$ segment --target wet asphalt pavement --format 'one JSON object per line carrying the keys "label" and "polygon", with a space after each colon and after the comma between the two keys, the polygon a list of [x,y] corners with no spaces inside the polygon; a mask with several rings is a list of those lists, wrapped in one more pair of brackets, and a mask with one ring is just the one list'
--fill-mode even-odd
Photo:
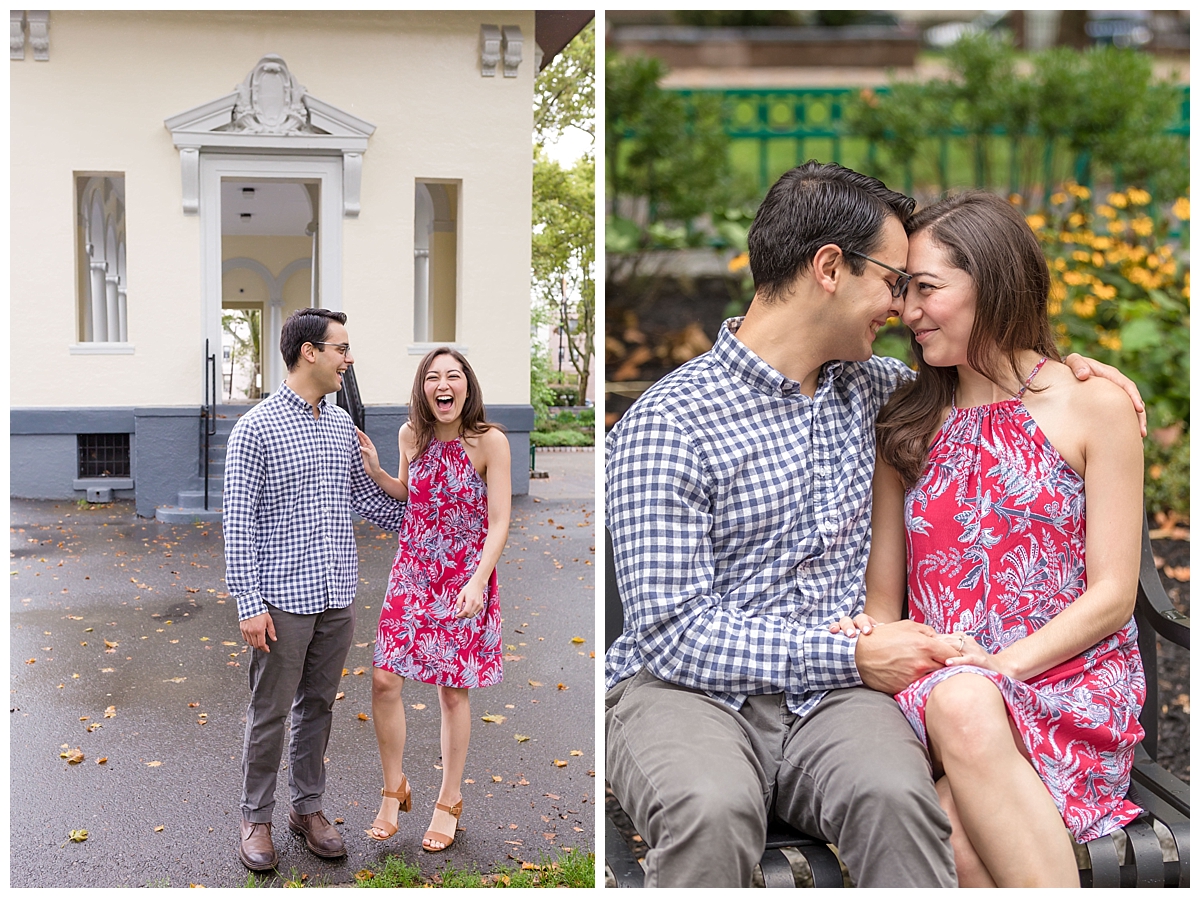
{"label": "wet asphalt pavement", "polygon": [[[249,650],[240,639],[235,601],[225,593],[221,528],[209,525],[170,525],[135,517],[131,501],[81,509],[72,503],[11,499],[10,650],[10,887],[188,886],[227,887],[245,885],[248,873],[236,857]],[[455,846],[435,856],[419,849],[440,781],[436,687],[410,682],[404,688],[408,727],[406,765],[413,791],[413,812],[401,816],[399,833],[386,843],[373,843],[362,833],[376,815],[381,778],[370,706],[371,661],[377,616],[395,551],[395,538],[362,521],[356,527],[360,566],[356,629],[327,756],[326,813],[346,839],[348,857],[335,862],[318,859],[287,829],[287,770],[281,770],[273,825],[280,872],[267,885],[307,873],[306,885],[350,883],[356,872],[398,853],[430,876],[446,865],[483,872],[522,861],[538,861],[564,849],[593,850],[595,843],[594,691],[596,686],[594,452],[538,453],[537,464],[551,479],[531,481],[530,496],[514,497],[510,538],[498,568],[506,658],[504,683],[471,693],[473,728],[463,788],[464,809]],[[78,748],[84,757],[78,764],[59,756]],[[87,841],[71,842],[72,830],[87,830]],[[501,715],[502,723],[483,722],[483,715]]]}

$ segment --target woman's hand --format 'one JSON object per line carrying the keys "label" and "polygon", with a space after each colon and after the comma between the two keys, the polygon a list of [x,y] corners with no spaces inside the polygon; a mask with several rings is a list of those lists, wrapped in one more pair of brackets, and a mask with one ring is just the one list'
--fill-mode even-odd
{"label": "woman's hand", "polygon": [[873,628],[878,622],[864,612],[851,618],[847,616],[842,617],[840,621],[836,622],[830,626],[830,633],[841,633],[848,637],[853,637],[860,631],[864,636],[869,634]]}
{"label": "woman's hand", "polygon": [[984,668],[1015,679],[1014,673],[1005,665],[1002,653],[990,654],[968,634],[960,632],[942,634],[937,637],[948,643],[961,653],[946,660],[946,666],[958,666],[969,665]]}
{"label": "woman's hand", "polygon": [[375,479],[378,473],[382,471],[377,451],[369,437],[362,430],[356,430],[365,468],[369,476]]}
{"label": "woman's hand", "polygon": [[455,609],[456,617],[460,619],[473,618],[481,612],[484,606],[484,588],[471,579],[456,597]]}

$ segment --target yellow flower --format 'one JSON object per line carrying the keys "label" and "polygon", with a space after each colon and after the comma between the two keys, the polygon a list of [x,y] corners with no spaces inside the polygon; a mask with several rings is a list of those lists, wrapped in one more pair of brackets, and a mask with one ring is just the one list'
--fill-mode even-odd
{"label": "yellow flower", "polygon": [[1067,263],[1065,259],[1060,256],[1054,258],[1052,267],[1058,271],[1065,271],[1067,267]]}
{"label": "yellow flower", "polygon": [[1015,206],[1019,206],[1023,204],[1023,200],[1022,196],[1018,193],[1013,193],[1008,196],[1008,200],[1011,204]]}
{"label": "yellow flower", "polygon": [[1123,209],[1127,207],[1128,202],[1127,198],[1123,193],[1110,193],[1107,200],[1110,205]]}
{"label": "yellow flower", "polygon": [[1153,221],[1148,216],[1140,215],[1132,219],[1130,225],[1136,234],[1143,237],[1152,235],[1154,228]]}
{"label": "yellow flower", "polygon": [[1092,293],[1100,300],[1109,300],[1115,298],[1117,294],[1116,288],[1110,285],[1102,283],[1094,283]]}
{"label": "yellow flower", "polygon": [[1110,249],[1113,244],[1112,238],[1102,236],[1100,237],[1096,237],[1092,243],[1092,245],[1096,250],[1103,251]]}
{"label": "yellow flower", "polygon": [[1117,212],[1112,206],[1103,204],[1096,207],[1096,212],[1106,218],[1113,219],[1117,217]]}
{"label": "yellow flower", "polygon": [[1182,221],[1187,221],[1190,217],[1190,200],[1184,196],[1175,201],[1172,210],[1175,216]]}
{"label": "yellow flower", "polygon": [[1076,212],[1069,216],[1068,221],[1068,225],[1072,227],[1079,227],[1084,223],[1085,219],[1084,214]]}
{"label": "yellow flower", "polygon": [[1089,189],[1080,185],[1072,183],[1066,185],[1067,191],[1072,195],[1080,199],[1086,200],[1091,197],[1091,193]]}
{"label": "yellow flower", "polygon": [[1146,191],[1142,189],[1132,187],[1127,190],[1127,195],[1130,203],[1134,205],[1141,206],[1149,204],[1151,200],[1150,194]]}
{"label": "yellow flower", "polygon": [[1160,263],[1158,256],[1154,254],[1149,254],[1145,261],[1147,268],[1154,269],[1158,267]]}
{"label": "yellow flower", "polygon": [[1104,254],[1096,251],[1091,257],[1091,262],[1093,266],[1099,268],[1104,266]]}
{"label": "yellow flower", "polygon": [[1051,204],[1056,205],[1060,205],[1066,202],[1067,197],[1065,193],[1059,191],[1051,195],[1050,200]]}
{"label": "yellow flower", "polygon": [[1122,347],[1121,339],[1119,333],[1114,331],[1106,331],[1100,330],[1098,334],[1098,342],[1103,347],[1115,351],[1119,351]]}
{"label": "yellow flower", "polygon": [[1190,269],[1184,273],[1184,284],[1181,292],[1183,297],[1190,300]]}
{"label": "yellow flower", "polygon": [[1166,260],[1162,262],[1159,270],[1161,275],[1170,276],[1175,274],[1177,269],[1175,261]]}
{"label": "yellow flower", "polygon": [[1118,221],[1110,221],[1107,226],[1107,230],[1111,233],[1116,234],[1121,233],[1125,228],[1125,223]]}
{"label": "yellow flower", "polygon": [[1058,303],[1060,306],[1066,295],[1066,289],[1061,281],[1054,279],[1051,284],[1049,294],[1050,301]]}
{"label": "yellow flower", "polygon": [[1067,285],[1074,286],[1079,286],[1086,283],[1086,279],[1080,272],[1073,270],[1068,270],[1063,275],[1063,280]]}
{"label": "yellow flower", "polygon": [[1072,259],[1078,262],[1085,263],[1090,262],[1092,258],[1091,254],[1083,250],[1077,250],[1071,254]]}
{"label": "yellow flower", "polygon": [[1060,338],[1066,338],[1068,333],[1066,324],[1060,321],[1055,324],[1054,329]]}
{"label": "yellow flower", "polygon": [[1056,299],[1052,295],[1048,300],[1047,312],[1052,317],[1059,315],[1061,311],[1061,301]]}
{"label": "yellow flower", "polygon": [[1089,296],[1081,300],[1076,300],[1072,305],[1073,312],[1080,317],[1085,318],[1090,318],[1094,314],[1096,306],[1096,301],[1094,297]]}
{"label": "yellow flower", "polygon": [[1041,230],[1045,226],[1046,222],[1045,217],[1039,214],[1035,214],[1027,217],[1026,221],[1028,225],[1032,230],[1037,231]]}
{"label": "yellow flower", "polygon": [[727,269],[731,272],[738,272],[748,267],[749,261],[748,252],[744,252],[730,259]]}

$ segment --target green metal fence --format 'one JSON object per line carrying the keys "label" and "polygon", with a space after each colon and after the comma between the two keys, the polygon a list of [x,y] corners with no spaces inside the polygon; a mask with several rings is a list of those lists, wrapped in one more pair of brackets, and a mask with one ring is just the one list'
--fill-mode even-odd
{"label": "green metal fence", "polygon": [[[686,99],[703,95],[721,97],[726,132],[731,142],[730,156],[734,171],[752,180],[759,195],[784,171],[813,157],[862,170],[878,170],[880,144],[852,134],[845,121],[846,108],[858,89],[713,89],[676,91]],[[1048,189],[1068,178],[1090,187],[1091,169],[1086,154],[1075,154],[1027,135],[1006,135],[1001,129],[991,132],[985,161],[965,130],[930,134],[926,139],[928,148],[917,165],[907,164],[903,168],[904,191],[912,195],[915,184],[938,187],[941,192],[965,184],[1019,192],[1032,176]],[[1180,89],[1179,114],[1169,133],[1190,137],[1190,87]],[[887,94],[887,88],[873,88],[874,93]]]}

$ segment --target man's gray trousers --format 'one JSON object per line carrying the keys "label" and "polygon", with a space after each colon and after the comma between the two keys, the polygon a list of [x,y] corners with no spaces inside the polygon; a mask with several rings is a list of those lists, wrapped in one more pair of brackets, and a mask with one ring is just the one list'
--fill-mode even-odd
{"label": "man's gray trousers", "polygon": [[660,681],[644,669],[606,693],[606,776],[617,798],[650,846],[646,859],[646,886],[746,887],[764,848],[768,813],[835,844],[856,885],[863,887],[952,887],[956,885],[949,822],[935,792],[928,755],[891,697],[862,687],[832,691],[802,720],[789,711],[782,694],[750,696],[737,712],[698,692]]}
{"label": "man's gray trousers", "polygon": [[284,722],[291,714],[291,736],[288,769],[291,804],[300,816],[321,810],[325,781],[324,758],[332,727],[332,711],[346,658],[353,639],[355,615],[353,605],[309,615],[292,614],[268,605],[278,640],[268,642],[269,652],[251,649],[249,679],[251,698],[248,709],[243,758],[243,792],[241,806],[243,819],[253,822],[271,822],[284,736]]}

